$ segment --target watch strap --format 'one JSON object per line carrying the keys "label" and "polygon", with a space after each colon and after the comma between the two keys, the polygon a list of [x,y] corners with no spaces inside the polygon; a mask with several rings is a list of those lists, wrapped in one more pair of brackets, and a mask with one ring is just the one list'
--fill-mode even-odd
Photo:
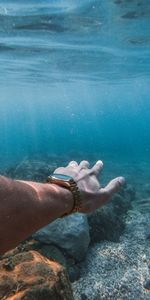
{"label": "watch strap", "polygon": [[68,215],[72,213],[79,212],[80,212],[81,208],[81,203],[82,203],[81,199],[81,195],[78,187],[76,182],[75,181],[72,177],[68,176],[66,177],[70,177],[69,181],[62,180],[58,179],[57,181],[57,175],[59,176],[62,174],[53,174],[49,176],[48,175],[47,182],[51,183],[56,184],[65,188],[71,191],[71,192],[73,196],[73,202],[74,200],[73,208],[70,213],[64,214],[67,215]]}

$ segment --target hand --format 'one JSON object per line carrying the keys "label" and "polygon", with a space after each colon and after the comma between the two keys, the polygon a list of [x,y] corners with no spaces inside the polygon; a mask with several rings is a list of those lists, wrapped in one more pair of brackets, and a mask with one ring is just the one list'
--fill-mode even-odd
{"label": "hand", "polygon": [[96,163],[92,168],[89,168],[89,162],[87,161],[83,161],[79,164],[75,161],[71,161],[68,165],[67,167],[62,167],[58,168],[53,172],[56,173],[63,174],[71,176],[75,181],[77,184],[80,191],[82,203],[81,210],[79,210],[83,213],[89,213],[100,207],[106,203],[108,202],[108,201],[114,193],[118,192],[120,188],[124,185],[125,181],[126,180],[122,177],[118,177],[110,181],[106,187],[102,188],[98,180],[99,175],[103,167],[103,162],[99,160]]}

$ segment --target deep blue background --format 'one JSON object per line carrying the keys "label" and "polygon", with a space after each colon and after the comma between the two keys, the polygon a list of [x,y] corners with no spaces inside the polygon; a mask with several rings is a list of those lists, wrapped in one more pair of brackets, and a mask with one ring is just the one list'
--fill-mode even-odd
{"label": "deep blue background", "polygon": [[67,154],[73,158],[80,153],[86,158],[91,155],[101,159],[109,158],[129,161],[142,160],[149,160],[150,150],[150,35],[150,1],[116,1],[109,0],[93,1],[68,1],[52,1],[45,0],[41,1],[0,1],[0,136],[0,165],[22,159],[26,156],[49,153],[62,155]]}

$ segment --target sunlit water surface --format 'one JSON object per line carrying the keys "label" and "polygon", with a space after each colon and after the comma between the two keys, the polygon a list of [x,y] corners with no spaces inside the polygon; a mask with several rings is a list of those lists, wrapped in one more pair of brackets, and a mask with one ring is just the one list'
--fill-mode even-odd
{"label": "sunlit water surface", "polygon": [[0,2],[0,152],[0,160],[1,166],[10,164],[14,161],[20,160],[29,155],[33,157],[37,154],[48,154],[67,155],[74,160],[79,155],[86,159],[92,157],[132,163],[149,161],[150,153],[150,0],[136,0],[132,1],[122,0],[56,0],[4,1]]}

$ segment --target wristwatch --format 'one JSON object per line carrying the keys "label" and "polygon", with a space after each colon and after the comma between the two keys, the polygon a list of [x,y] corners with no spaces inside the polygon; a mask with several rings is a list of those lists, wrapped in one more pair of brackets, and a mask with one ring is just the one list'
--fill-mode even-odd
{"label": "wristwatch", "polygon": [[72,211],[68,214],[75,212],[80,212],[81,208],[81,197],[80,192],[78,188],[77,184],[74,179],[70,176],[62,174],[61,174],[54,173],[49,176],[48,175],[47,181],[48,183],[52,183],[58,185],[67,189],[71,191],[73,196],[74,203]]}

